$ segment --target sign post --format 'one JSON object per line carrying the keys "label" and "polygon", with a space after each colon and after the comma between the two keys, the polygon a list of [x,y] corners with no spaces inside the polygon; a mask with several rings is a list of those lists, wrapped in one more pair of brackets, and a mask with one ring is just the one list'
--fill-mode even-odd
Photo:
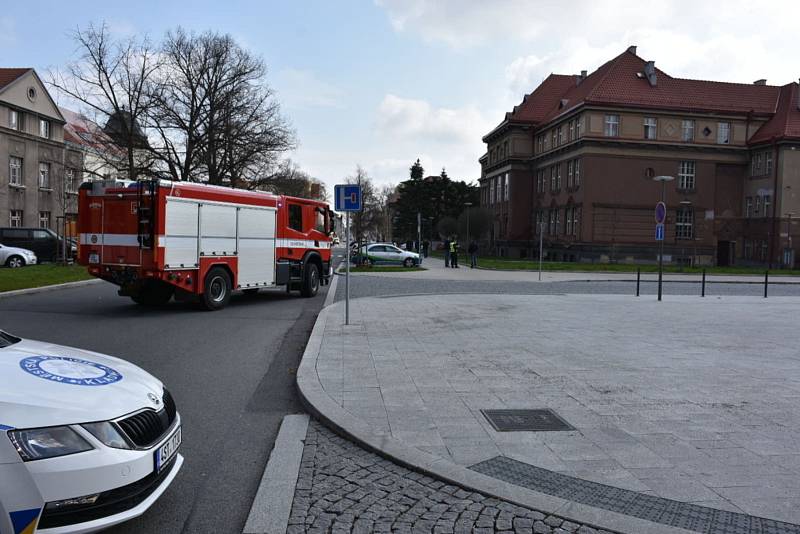
{"label": "sign post", "polygon": [[349,288],[350,266],[350,212],[362,211],[362,193],[360,184],[343,184],[341,185],[335,185],[335,207],[336,211],[344,211],[346,215],[346,255],[345,300],[345,324],[349,326],[349,305],[350,295]]}
{"label": "sign post", "polygon": [[661,200],[656,204],[655,211],[656,233],[656,239],[659,243],[658,297],[658,301],[662,300],[663,257],[664,245],[664,225],[666,220],[667,210],[665,202],[666,183],[675,179],[671,176],[656,176],[652,178],[654,181],[661,182]]}

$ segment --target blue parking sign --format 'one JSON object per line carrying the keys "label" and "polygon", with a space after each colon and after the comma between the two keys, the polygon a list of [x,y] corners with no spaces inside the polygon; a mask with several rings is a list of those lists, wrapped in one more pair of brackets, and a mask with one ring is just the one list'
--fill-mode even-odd
{"label": "blue parking sign", "polygon": [[361,211],[362,207],[362,197],[360,185],[356,184],[343,184],[339,185],[335,185],[335,211]]}

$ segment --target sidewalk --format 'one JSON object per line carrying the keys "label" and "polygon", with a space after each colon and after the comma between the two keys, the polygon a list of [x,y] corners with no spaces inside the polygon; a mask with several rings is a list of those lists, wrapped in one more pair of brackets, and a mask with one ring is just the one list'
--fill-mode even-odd
{"label": "sidewalk", "polygon": [[[368,443],[390,455],[404,447],[417,451],[427,470],[451,473],[473,472],[494,477],[500,490],[503,481],[532,491],[514,501],[524,505],[526,496],[550,496],[554,509],[546,510],[581,522],[579,515],[605,509],[613,520],[621,515],[694,530],[730,533],[729,522],[751,525],[736,532],[800,532],[800,502],[800,415],[796,408],[800,393],[800,377],[792,318],[800,305],[797,298],[726,297],[705,300],[672,296],[668,302],[615,296],[536,296],[450,295],[357,299],[351,302],[351,326],[343,326],[343,302],[325,309],[314,330],[320,337],[315,359],[306,354],[298,378],[302,394],[315,387],[325,398],[315,406],[322,416],[369,430]],[[556,432],[496,432],[480,410],[551,408],[575,430]],[[621,523],[594,523],[624,531]],[[494,272],[465,270],[472,277]]]}
{"label": "sidewalk", "polygon": [[[508,271],[481,269],[470,269],[468,261],[457,269],[445,268],[443,259],[429,257],[423,259],[422,266],[427,270],[414,272],[376,273],[358,273],[359,276],[387,276],[395,278],[409,278],[443,280],[467,280],[538,282],[539,273],[534,271]],[[542,271],[542,282],[593,281],[636,281],[636,273],[560,271]],[[764,275],[737,275],[707,274],[707,283],[740,283],[763,284]],[[665,273],[662,280],[673,282],[701,282],[701,273]],[[800,284],[800,276],[781,276],[771,273],[770,284]],[[641,281],[657,281],[657,273],[641,273]]]}

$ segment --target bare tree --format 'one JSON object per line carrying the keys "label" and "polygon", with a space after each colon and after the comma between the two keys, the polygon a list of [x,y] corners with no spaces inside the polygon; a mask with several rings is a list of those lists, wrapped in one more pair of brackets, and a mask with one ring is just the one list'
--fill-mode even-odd
{"label": "bare tree", "polygon": [[384,214],[384,207],[372,181],[365,170],[359,164],[354,174],[346,179],[347,184],[359,184],[361,188],[362,204],[362,211],[351,213],[351,219],[355,236],[359,241],[377,239],[381,232],[383,226]]}
{"label": "bare tree", "polygon": [[147,122],[149,113],[152,108],[155,76],[160,66],[159,56],[147,36],[117,40],[113,39],[105,23],[99,26],[91,25],[84,29],[79,28],[72,34],[78,49],[78,59],[68,64],[63,71],[50,70],[48,84],[81,106],[81,113],[95,122],[105,124],[102,135],[95,136],[94,142],[104,146],[98,147],[97,154],[105,159],[108,166],[132,179],[154,174],[152,153],[142,126]]}
{"label": "bare tree", "polygon": [[266,169],[255,178],[246,183],[247,189],[256,189],[268,191],[277,194],[321,200],[327,200],[327,189],[323,182],[314,178],[306,172],[301,170],[299,166],[290,159],[286,159],[274,169]]}

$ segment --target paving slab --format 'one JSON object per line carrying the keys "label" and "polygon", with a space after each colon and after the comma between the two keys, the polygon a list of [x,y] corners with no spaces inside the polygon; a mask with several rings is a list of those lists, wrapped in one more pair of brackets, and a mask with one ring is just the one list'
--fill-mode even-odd
{"label": "paving slab", "polygon": [[[800,299],[737,297],[707,299],[672,296],[661,304],[652,299],[605,295],[442,295],[356,299],[351,302],[351,327],[344,327],[340,302],[328,308],[321,314],[313,373],[320,372],[316,393],[326,396],[353,424],[369,431],[377,424],[371,445],[392,449],[395,440],[420,452],[429,466],[469,467],[500,457],[653,498],[755,515],[786,524],[800,522],[798,480],[800,413],[792,410],[800,396],[800,373],[794,339],[789,335]],[[561,432],[496,432],[480,411],[491,408],[509,409],[552,408],[577,430]]]}

